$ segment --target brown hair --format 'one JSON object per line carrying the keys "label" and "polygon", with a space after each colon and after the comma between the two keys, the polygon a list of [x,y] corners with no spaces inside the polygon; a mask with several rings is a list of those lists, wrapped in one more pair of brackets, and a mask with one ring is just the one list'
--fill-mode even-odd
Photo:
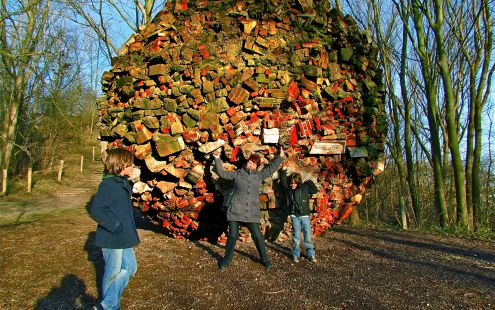
{"label": "brown hair", "polygon": [[301,184],[302,182],[302,178],[300,174],[298,173],[293,173],[289,178],[289,184],[293,184],[293,183],[297,184]]}
{"label": "brown hair", "polygon": [[116,148],[108,150],[107,155],[104,166],[104,170],[105,174],[112,174],[117,175],[121,173],[123,169],[133,164],[134,157],[132,153],[126,149],[120,148]]}
{"label": "brown hair", "polygon": [[261,162],[261,159],[259,155],[254,153],[252,154],[251,154],[248,160],[249,161],[251,161],[256,164],[257,167],[259,167]]}

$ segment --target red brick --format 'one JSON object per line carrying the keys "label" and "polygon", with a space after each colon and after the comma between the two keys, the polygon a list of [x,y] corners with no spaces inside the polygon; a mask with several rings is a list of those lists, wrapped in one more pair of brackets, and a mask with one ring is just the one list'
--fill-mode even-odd
{"label": "red brick", "polygon": [[271,35],[276,35],[277,33],[276,22],[272,21],[268,21],[268,33]]}
{"label": "red brick", "polygon": [[239,111],[240,112],[237,112],[234,116],[233,115],[230,119],[233,124],[237,124],[237,123],[242,120],[247,116],[244,113]]}
{"label": "red brick", "polygon": [[260,88],[260,86],[258,82],[253,79],[249,79],[245,81],[244,82],[244,86],[245,84],[248,88],[254,92],[258,92]]}
{"label": "red brick", "polygon": [[314,91],[318,89],[318,85],[314,82],[304,77],[301,80],[301,85],[307,89],[311,91]]}
{"label": "red brick", "polygon": [[230,118],[231,117],[238,111],[234,108],[234,107],[230,107],[226,112]]}
{"label": "red brick", "polygon": [[295,99],[299,96],[300,92],[299,88],[296,82],[292,81],[289,86],[288,91],[288,100],[291,101]]}

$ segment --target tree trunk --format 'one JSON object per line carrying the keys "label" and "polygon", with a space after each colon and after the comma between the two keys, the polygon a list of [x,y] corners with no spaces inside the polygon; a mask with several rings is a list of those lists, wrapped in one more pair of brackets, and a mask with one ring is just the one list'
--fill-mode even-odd
{"label": "tree trunk", "polygon": [[403,230],[407,230],[408,228],[407,214],[406,207],[405,203],[404,198],[401,194],[399,197],[399,202],[400,218],[401,226]]}
{"label": "tree trunk", "polygon": [[[411,199],[412,208],[414,212],[414,219],[417,227],[421,227],[422,223],[422,213],[418,197],[415,174],[414,167],[414,161],[412,152],[411,131],[411,103],[408,96],[408,88],[406,82],[406,62],[408,50],[407,32],[406,25],[403,28],[403,34],[402,39],[403,41],[401,55],[400,78],[401,92],[404,104],[404,134],[405,152],[407,171],[406,177]],[[404,21],[405,24],[408,21]]]}
{"label": "tree trunk", "polygon": [[399,108],[400,103],[397,96],[395,95],[390,62],[391,56],[387,46],[391,44],[390,41],[385,41],[385,38],[390,37],[389,33],[382,34],[381,25],[379,22],[380,13],[376,1],[372,1],[374,16],[373,23],[374,29],[375,27],[377,45],[382,56],[382,65],[384,72],[387,87],[390,90],[388,95],[390,104],[389,110],[392,111],[390,117],[392,125],[393,135],[393,145],[390,145],[390,149],[398,170],[400,182],[400,189],[398,193],[400,204],[400,209],[402,226],[407,228],[407,221],[405,200],[404,197],[407,196],[407,186],[405,186],[405,179],[406,171],[403,159],[401,131],[400,130],[401,126]]}
{"label": "tree trunk", "polygon": [[437,44],[438,60],[439,67],[444,89],[444,95],[446,103],[446,114],[448,141],[454,173],[454,181],[456,193],[457,213],[457,224],[464,228],[468,228],[467,207],[465,181],[464,169],[462,163],[458,141],[456,114],[456,108],[454,95],[450,73],[449,61],[445,49],[445,42],[443,34],[443,6],[440,0],[435,0],[436,18],[435,26],[433,28]]}
{"label": "tree trunk", "polygon": [[[2,139],[3,141],[1,153],[1,167],[8,170],[10,166],[14,147],[16,138],[16,134],[18,119],[18,115],[20,107],[22,100],[19,96],[15,96],[9,103],[8,108],[4,117],[2,127]],[[14,92],[18,90],[20,91],[20,87],[16,86]],[[18,78],[15,84],[20,84]]]}
{"label": "tree trunk", "polygon": [[[471,94],[468,112],[467,136],[466,139],[466,158],[465,160],[466,164],[465,168],[466,182],[466,193],[467,209],[468,225],[471,230],[474,226],[473,209],[473,198],[472,194],[473,188],[473,162],[474,152],[473,148],[475,131],[475,107],[474,84],[471,84],[470,91]],[[470,79],[471,81],[474,77],[471,70]]]}
{"label": "tree trunk", "polygon": [[[472,79],[470,82],[478,86],[476,94],[475,107],[475,114],[474,118],[475,124],[475,142],[473,156],[472,189],[473,220],[475,229],[477,228],[480,221],[481,187],[480,178],[481,168],[480,170],[481,160],[482,138],[482,117],[483,109],[487,101],[490,91],[491,79],[494,72],[495,65],[491,64],[491,59],[493,47],[493,31],[489,5],[489,1],[485,0],[482,3],[482,13],[480,17],[484,22],[484,29],[477,28],[477,33],[484,31],[485,40],[481,40],[482,48],[481,54],[483,59],[482,71],[479,75],[479,80]],[[476,37],[483,37],[481,34]]]}
{"label": "tree trunk", "polygon": [[418,52],[421,62],[421,69],[423,78],[425,85],[426,97],[428,105],[427,115],[431,137],[430,143],[431,145],[434,182],[434,195],[439,217],[439,223],[442,228],[448,227],[448,212],[445,197],[444,180],[442,172],[442,155],[439,135],[437,115],[438,115],[437,108],[436,94],[434,84],[434,79],[429,71],[431,67],[431,58],[427,57],[428,53],[426,49],[423,24],[423,17],[419,12],[421,4],[418,0],[414,0],[413,7],[413,14],[412,18],[416,27],[417,45]]}

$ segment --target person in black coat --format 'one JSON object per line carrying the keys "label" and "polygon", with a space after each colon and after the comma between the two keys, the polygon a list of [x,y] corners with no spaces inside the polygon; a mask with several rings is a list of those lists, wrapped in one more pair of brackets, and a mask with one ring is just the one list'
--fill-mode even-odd
{"label": "person in black coat", "polygon": [[303,183],[301,175],[298,173],[292,173],[288,179],[287,177],[286,170],[282,169],[280,176],[281,187],[285,189],[286,198],[292,225],[292,258],[295,263],[299,262],[300,254],[300,235],[302,229],[304,240],[304,246],[309,260],[314,263],[317,262],[314,247],[311,240],[311,226],[309,200],[312,195],[318,192],[318,189],[312,180],[308,180]]}
{"label": "person in black coat", "polygon": [[137,269],[137,263],[133,247],[140,243],[134,220],[131,199],[132,190],[127,177],[132,173],[134,156],[128,150],[117,148],[109,150],[105,162],[104,176],[96,194],[89,209],[90,216],[97,222],[95,245],[102,248],[104,263],[104,273],[102,281],[101,302],[95,305],[92,309],[118,309],[121,295],[129,280],[135,273]]}
{"label": "person in black coat", "polygon": [[229,230],[224,258],[220,265],[220,269],[226,268],[232,260],[234,253],[235,244],[239,236],[239,231],[241,223],[245,224],[250,232],[261,258],[263,265],[269,269],[272,265],[267,256],[263,238],[260,229],[260,202],[259,197],[260,191],[260,187],[264,179],[270,177],[278,168],[285,157],[284,151],[280,147],[280,154],[271,162],[260,170],[258,170],[261,161],[259,155],[252,154],[243,168],[235,171],[227,171],[223,169],[219,150],[215,151],[213,155],[215,159],[215,169],[219,177],[228,180],[234,180],[234,186],[232,190],[230,203],[227,207],[227,218]]}

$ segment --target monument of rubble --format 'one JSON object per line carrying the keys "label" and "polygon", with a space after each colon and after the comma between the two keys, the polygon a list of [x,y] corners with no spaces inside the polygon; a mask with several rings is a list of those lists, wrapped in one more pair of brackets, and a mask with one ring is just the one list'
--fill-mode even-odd
{"label": "monument of rubble", "polygon": [[[226,170],[240,168],[252,152],[262,155],[262,161],[266,163],[275,157],[281,145],[288,156],[287,170],[300,172],[304,178],[313,177],[321,189],[312,199],[312,226],[316,235],[345,219],[360,201],[371,179],[384,169],[384,149],[387,130],[382,75],[377,62],[377,51],[368,32],[361,30],[352,19],[329,7],[328,1],[295,0],[247,1],[168,1],[165,8],[147,25],[129,39],[117,57],[113,58],[111,70],[103,74],[102,81],[104,95],[99,101],[100,137],[106,148],[124,147],[134,152],[136,165],[140,166],[140,174],[133,187],[133,203],[154,222],[175,238],[219,238],[224,240],[225,219],[220,210],[222,192],[228,192],[228,185],[219,180],[212,167],[211,153],[221,147]],[[267,231],[282,229],[286,216],[283,197],[277,189],[278,182],[276,174],[263,184],[260,195],[262,229]]]}

